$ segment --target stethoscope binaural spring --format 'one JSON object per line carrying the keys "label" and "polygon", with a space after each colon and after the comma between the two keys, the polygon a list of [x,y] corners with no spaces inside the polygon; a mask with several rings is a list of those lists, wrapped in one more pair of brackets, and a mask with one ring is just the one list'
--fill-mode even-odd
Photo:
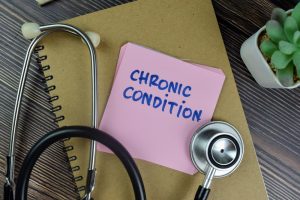
{"label": "stethoscope binaural spring", "polygon": [[[90,32],[85,33],[73,26],[65,24],[56,24],[41,26],[34,23],[27,23],[23,25],[22,30],[23,34],[26,39],[33,39],[30,44],[27,51],[24,62],[16,99],[10,136],[9,150],[7,158],[7,168],[6,181],[4,187],[4,200],[14,200],[14,193],[16,193],[16,199],[27,199],[27,188],[29,180],[25,180],[23,175],[27,173],[27,175],[30,174],[31,170],[20,171],[20,175],[17,182],[17,190],[14,191],[15,184],[14,179],[15,153],[15,144],[17,127],[19,116],[21,102],[30,61],[35,48],[40,40],[49,34],[56,31],[64,31],[80,37],[88,47],[91,59],[92,77],[92,128],[84,127],[69,127],[64,129],[64,131],[57,130],[56,132],[47,134],[40,140],[44,142],[43,145],[46,146],[52,142],[52,143],[56,142],[50,139],[46,140],[42,140],[58,132],[60,133],[59,137],[67,138],[66,135],[72,136],[72,133],[74,133],[74,137],[81,137],[93,139],[90,135],[93,132],[97,132],[101,137],[105,138],[106,134],[96,129],[98,123],[97,88],[97,68],[96,55],[94,46],[99,45],[100,38],[96,33]],[[112,144],[115,144],[113,149],[119,158],[123,158],[124,165],[134,181],[132,182],[137,199],[145,199],[145,195],[143,183],[139,172],[133,160],[124,147],[112,138],[107,141],[101,141],[101,138],[94,138],[108,147]],[[91,194],[94,188],[96,171],[95,166],[96,145],[96,141],[92,139],[90,146],[90,151],[86,185],[85,192],[83,199],[87,200],[91,200]],[[42,153],[42,151],[36,151],[39,143],[37,143],[32,148],[30,152],[33,152],[27,156],[22,166],[22,170],[27,166],[34,165],[34,163],[29,163]],[[76,134],[74,132],[78,132],[82,134]]]}

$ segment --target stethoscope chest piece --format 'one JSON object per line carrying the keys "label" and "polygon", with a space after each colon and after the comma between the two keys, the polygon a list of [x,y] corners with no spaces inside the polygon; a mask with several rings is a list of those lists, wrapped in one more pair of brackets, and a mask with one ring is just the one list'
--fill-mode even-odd
{"label": "stethoscope chest piece", "polygon": [[208,198],[210,191],[210,186],[213,178],[218,177],[223,177],[228,175],[232,173],[240,164],[242,160],[244,152],[244,146],[242,138],[237,129],[231,125],[225,122],[219,121],[215,121],[207,124],[199,128],[193,136],[190,145],[190,152],[191,158],[196,168],[205,175],[205,177],[202,185],[200,185],[196,193],[194,200],[205,200]]}
{"label": "stethoscope chest piece", "polygon": [[226,122],[216,121],[215,122],[211,122],[199,128],[194,135],[191,142],[190,147],[190,152],[191,158],[196,168],[201,172],[205,174],[207,173],[210,167],[215,168],[214,177],[223,177],[228,175],[234,171],[239,165],[241,163],[244,152],[244,146],[243,141],[239,133],[236,128]]}

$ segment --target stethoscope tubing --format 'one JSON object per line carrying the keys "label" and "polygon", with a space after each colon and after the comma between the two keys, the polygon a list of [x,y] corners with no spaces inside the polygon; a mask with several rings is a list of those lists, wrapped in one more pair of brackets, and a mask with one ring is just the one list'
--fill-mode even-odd
{"label": "stethoscope tubing", "polygon": [[120,160],[126,169],[129,176],[131,180],[136,200],[146,200],[146,195],[144,186],[142,178],[138,169],[133,159],[129,153],[121,143],[108,134],[98,129],[80,126],[70,126],[57,129],[44,135],[30,150],[24,160],[17,180],[16,191],[16,200],[27,200],[28,187],[30,176],[34,166],[41,155],[47,148],[56,142],[60,141],[67,138],[84,138],[99,142],[109,148]]}

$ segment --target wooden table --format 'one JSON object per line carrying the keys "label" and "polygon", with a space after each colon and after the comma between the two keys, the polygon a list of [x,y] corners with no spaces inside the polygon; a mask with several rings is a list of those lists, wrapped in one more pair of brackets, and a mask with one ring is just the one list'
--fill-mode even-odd
{"label": "wooden table", "polygon": [[[271,11],[275,5],[268,0],[215,0],[214,5],[222,34],[225,43],[249,125],[270,199],[300,199],[300,89],[286,90],[263,89],[257,85],[244,65],[239,55],[239,50],[243,41],[251,35],[269,19]],[[32,21],[44,24],[59,21],[116,5],[126,2],[126,0],[77,0],[67,1],[59,0],[41,8],[32,0],[12,1],[0,0],[0,113],[0,183],[0,199],[2,199],[5,170],[5,163],[8,146],[9,134],[18,84],[26,49],[29,42],[22,38],[19,27],[26,21]],[[43,81],[43,77],[36,64],[33,63],[29,72],[22,109],[19,129],[21,133],[17,139],[16,166],[17,173],[26,153],[34,142],[44,133],[55,128],[54,115],[50,112],[51,106],[48,102],[48,94],[43,90],[46,86]],[[72,178],[66,156],[61,150],[62,143],[55,145],[44,154],[35,168],[31,180],[30,199],[76,199],[77,195],[74,191],[75,186],[72,182]],[[274,0],[276,4],[287,9],[291,7],[290,3],[281,4]]]}

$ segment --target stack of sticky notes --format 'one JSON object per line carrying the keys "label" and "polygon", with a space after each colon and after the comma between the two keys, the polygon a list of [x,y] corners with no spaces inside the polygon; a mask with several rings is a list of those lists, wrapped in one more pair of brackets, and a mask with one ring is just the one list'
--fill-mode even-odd
{"label": "stack of sticky notes", "polygon": [[[196,170],[190,158],[189,149],[189,144],[193,134],[200,126],[210,121],[217,103],[225,78],[225,76],[222,70],[201,65],[189,63],[151,49],[131,43],[127,43],[121,47],[115,78],[113,85],[102,120],[100,125],[100,129],[110,134],[122,143],[132,156],[137,159],[140,159],[160,165],[190,174],[195,174]],[[98,145],[98,150],[107,152],[111,152],[101,145]]]}

